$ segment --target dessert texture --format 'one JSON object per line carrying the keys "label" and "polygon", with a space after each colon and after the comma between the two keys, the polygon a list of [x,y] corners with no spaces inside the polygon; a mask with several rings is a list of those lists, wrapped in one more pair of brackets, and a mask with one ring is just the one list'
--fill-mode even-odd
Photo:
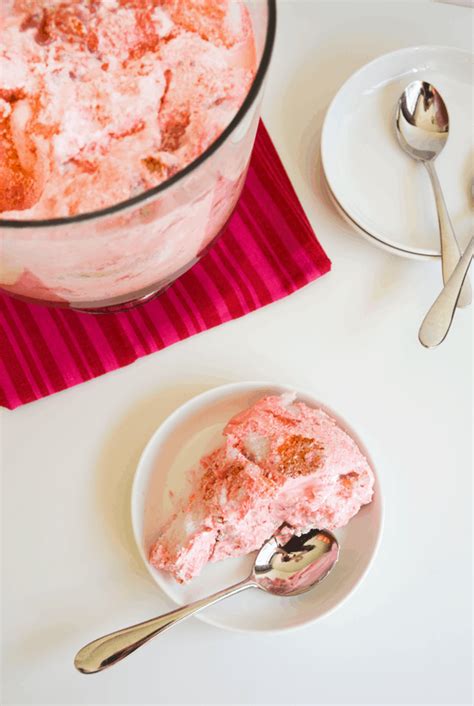
{"label": "dessert texture", "polygon": [[[241,194],[257,127],[259,98],[226,141],[194,169],[158,194],[105,216],[76,221],[67,218],[114,206],[168,181],[203,154],[230,124],[247,96],[256,73],[256,46],[252,21],[244,0],[4,0],[0,5],[0,218],[16,221],[22,227],[0,226],[0,286],[13,294],[31,299],[85,308],[115,305],[144,297],[161,290],[197,261],[225,226]],[[66,219],[63,224],[43,222],[57,217]]]}
{"label": "dessert texture", "polygon": [[0,33],[0,209],[4,217],[20,219],[40,219],[73,215],[113,205],[163,182],[202,154],[229,124],[247,94],[255,73],[255,50],[249,15],[242,1],[222,0],[17,0],[2,4]]}
{"label": "dessert texture", "polygon": [[246,554],[258,548],[285,523],[301,533],[313,527],[329,530],[344,526],[373,496],[374,474],[354,440],[325,412],[283,395],[266,397],[230,420],[223,432],[225,440],[221,446],[200,460],[198,468],[191,472],[189,495],[178,501],[175,512],[161,528],[149,556],[151,564],[170,573],[180,582],[187,582],[197,575],[207,563]]}

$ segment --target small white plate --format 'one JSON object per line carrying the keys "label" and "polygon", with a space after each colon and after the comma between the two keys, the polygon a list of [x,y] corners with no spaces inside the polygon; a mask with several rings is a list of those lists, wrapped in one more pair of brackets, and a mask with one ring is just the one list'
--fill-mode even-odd
{"label": "small white plate", "polygon": [[450,47],[421,46],[399,50],[380,57],[360,69],[347,80],[330,104],[323,126],[321,148],[323,169],[332,195],[344,217],[364,235],[380,246],[400,255],[418,258],[440,257],[439,233],[434,198],[426,169],[406,155],[398,144],[395,132],[394,118],[397,101],[405,87],[415,79],[427,80],[437,87],[447,104],[450,120],[450,132],[447,144],[436,163],[448,207],[459,242],[463,247],[472,235],[471,183],[473,176],[473,156],[472,56],[467,52]]}
{"label": "small white plate", "polygon": [[[144,451],[138,465],[132,489],[132,523],[138,549],[153,579],[176,604],[182,605],[210,594],[240,580],[249,574],[252,564],[252,556],[227,560],[208,565],[199,576],[187,585],[180,585],[167,574],[152,567],[148,561],[149,548],[155,539],[160,525],[169,514],[172,504],[169,491],[179,494],[184,487],[187,471],[196,464],[200,457],[222,443],[222,429],[233,415],[252,404],[264,395],[293,391],[290,387],[257,382],[241,382],[218,387],[193,398],[177,409],[155,432]],[[312,591],[298,597],[286,598],[271,596],[255,589],[238,594],[204,610],[195,616],[212,625],[237,631],[274,631],[297,627],[315,620],[330,612],[343,602],[362,580],[376,551],[382,529],[382,503],[379,483],[377,477],[374,498],[345,528],[335,532],[341,545],[339,561],[327,579]],[[332,410],[307,393],[294,390],[299,400],[324,409],[356,440],[375,472],[370,456],[355,432]]]}

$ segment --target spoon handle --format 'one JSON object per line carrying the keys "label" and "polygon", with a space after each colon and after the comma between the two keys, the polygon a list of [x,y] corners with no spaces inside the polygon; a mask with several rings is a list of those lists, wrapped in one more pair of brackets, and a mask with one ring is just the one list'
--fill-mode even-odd
{"label": "spoon handle", "polygon": [[203,609],[229,596],[246,589],[257,585],[251,577],[241,582],[202,599],[155,618],[114,632],[94,640],[79,650],[74,661],[74,665],[78,671],[87,674],[96,673],[120,661],[151,639],[182,620]]}
{"label": "spoon handle", "polygon": [[458,263],[452,275],[425,317],[419,331],[419,340],[426,348],[434,347],[438,345],[443,341],[447,334],[451,325],[458,300],[464,282],[474,253],[474,238],[471,238],[470,242]]}
{"label": "spoon handle", "polygon": [[[424,163],[430,177],[434,193],[438,217],[440,235],[443,282],[446,285],[454,270],[461,256],[461,251],[454,232],[435,167],[434,161],[425,161]],[[472,293],[470,283],[466,280],[462,288],[458,301],[457,306],[462,307],[468,306],[472,300]]]}

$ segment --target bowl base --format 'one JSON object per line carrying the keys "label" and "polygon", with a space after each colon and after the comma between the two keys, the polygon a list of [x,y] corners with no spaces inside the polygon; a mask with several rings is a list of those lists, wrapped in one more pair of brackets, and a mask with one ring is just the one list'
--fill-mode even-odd
{"label": "bowl base", "polygon": [[105,301],[79,302],[69,302],[62,300],[44,300],[22,295],[1,286],[0,290],[16,299],[29,303],[58,308],[67,308],[75,311],[97,315],[104,314],[125,312],[149,302],[164,293],[172,283],[191,268],[204,256],[209,252],[226,228],[234,212],[235,203],[226,221],[218,232],[197,254],[194,258],[171,276],[166,279],[135,292],[115,297]]}
{"label": "bowl base", "polygon": [[1,291],[15,299],[28,303],[41,305],[49,307],[69,309],[83,313],[96,314],[94,315],[124,312],[139,306],[145,304],[164,293],[172,283],[194,265],[198,261],[200,254],[199,255],[170,277],[166,279],[135,292],[115,297],[105,301],[77,302],[69,302],[62,300],[46,300],[25,296],[5,288],[0,288]]}
{"label": "bowl base", "polygon": [[164,286],[142,295],[126,301],[108,305],[100,305],[96,307],[92,306],[70,306],[69,308],[79,312],[99,315],[102,314],[126,312],[127,311],[149,302],[163,293],[170,286],[171,282]]}

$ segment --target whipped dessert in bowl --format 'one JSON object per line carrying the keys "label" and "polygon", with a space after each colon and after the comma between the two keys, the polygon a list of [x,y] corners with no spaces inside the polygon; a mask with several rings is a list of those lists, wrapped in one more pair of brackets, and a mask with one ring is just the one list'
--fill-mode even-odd
{"label": "whipped dessert in bowl", "polygon": [[243,0],[26,0],[9,0],[0,10],[0,287],[19,297],[83,309],[111,307],[151,297],[191,266],[222,231],[236,204],[244,182],[257,126],[263,81],[269,63],[275,28],[275,2],[248,3]]}
{"label": "whipped dessert in bowl", "polygon": [[375,552],[381,532],[382,510],[379,484],[369,455],[356,435],[338,415],[310,395],[284,386],[261,383],[236,383],[211,390],[191,400],[174,412],[155,433],[139,463],[132,492],[132,517],[135,536],[141,556],[153,578],[177,605],[199,599],[243,577],[251,566],[254,551],[284,524],[303,534],[310,527],[330,530],[336,535],[341,548],[339,561],[332,573],[310,596],[303,595],[295,599],[293,608],[275,606],[276,597],[264,600],[259,595],[236,598],[237,605],[215,605],[199,618],[212,624],[238,630],[271,630],[295,627],[327,614],[342,602],[363,577]]}

